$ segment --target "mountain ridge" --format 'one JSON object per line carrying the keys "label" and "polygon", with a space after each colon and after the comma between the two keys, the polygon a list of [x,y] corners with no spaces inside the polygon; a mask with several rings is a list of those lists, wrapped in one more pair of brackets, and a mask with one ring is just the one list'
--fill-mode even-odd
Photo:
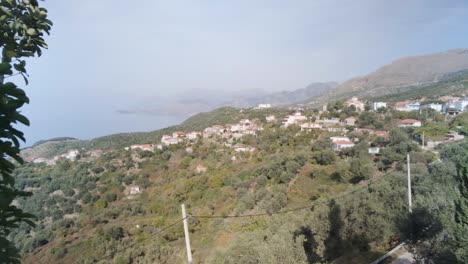
{"label": "mountain ridge", "polygon": [[431,54],[403,57],[381,67],[366,75],[353,78],[342,83],[330,91],[327,96],[337,96],[348,93],[353,92],[357,93],[374,89],[384,88],[393,89],[401,87],[412,86],[431,83],[439,81],[445,78],[452,73],[468,70],[468,49],[454,49]]}

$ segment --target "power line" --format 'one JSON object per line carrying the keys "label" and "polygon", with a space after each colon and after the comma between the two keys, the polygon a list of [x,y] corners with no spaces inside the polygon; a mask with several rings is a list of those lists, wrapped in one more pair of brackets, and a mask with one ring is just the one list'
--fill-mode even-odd
{"label": "power line", "polygon": [[210,219],[233,218],[243,218],[250,217],[269,216],[278,214],[282,214],[291,212],[303,210],[310,209],[318,205],[327,203],[332,200],[337,200],[349,195],[356,193],[365,189],[368,188],[371,183],[374,183],[383,179],[382,177],[381,179],[372,181],[370,181],[368,185],[364,186],[352,191],[321,202],[317,202],[306,206],[285,210],[281,210],[277,212],[267,213],[262,213],[242,215],[225,215],[227,216],[219,215],[215,215],[211,216],[205,215],[188,215],[191,217],[202,219]]}
{"label": "power line", "polygon": [[135,246],[140,243],[156,236],[171,228],[181,222],[190,217],[199,218],[211,219],[216,218],[234,218],[249,217],[268,216],[302,210],[309,209],[319,204],[323,204],[329,202],[329,200],[333,200],[340,199],[346,196],[351,195],[358,192],[368,188],[370,184],[382,180],[382,178],[378,180],[372,181],[367,185],[352,191],[336,197],[330,199],[326,201],[320,202],[305,206],[271,213],[263,213],[244,215],[236,216],[238,215],[219,216],[189,215],[163,228],[157,232],[139,241],[129,245],[115,252],[111,255],[105,256],[100,259],[96,260],[97,263],[104,260],[115,255]]}
{"label": "power line", "polygon": [[181,219],[161,229],[155,233],[139,241],[129,245],[115,252],[111,255],[105,256],[100,259],[96,260],[97,263],[115,255],[135,246],[140,243],[156,236],[173,227],[184,220],[190,216],[188,216],[186,217]]}

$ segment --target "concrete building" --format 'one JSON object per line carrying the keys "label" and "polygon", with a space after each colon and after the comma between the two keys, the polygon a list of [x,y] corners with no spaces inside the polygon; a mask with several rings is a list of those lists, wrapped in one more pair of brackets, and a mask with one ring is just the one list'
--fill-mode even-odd
{"label": "concrete building", "polygon": [[372,110],[375,111],[376,111],[381,108],[387,108],[387,103],[385,102],[373,102],[372,106]]}
{"label": "concrete building", "polygon": [[351,148],[355,146],[355,144],[351,142],[347,141],[336,141],[334,142],[333,143],[333,148],[336,150],[344,149],[349,148]]}
{"label": "concrete building", "polygon": [[345,103],[347,107],[350,107],[354,106],[356,110],[357,111],[361,112],[365,110],[365,103],[361,101],[356,97],[351,97],[353,98],[348,99]]}
{"label": "concrete building", "polygon": [[309,123],[304,123],[300,125],[301,129],[301,131],[304,131],[309,132],[315,129],[322,129],[322,125],[319,123],[311,122],[307,122]]}
{"label": "concrete building", "polygon": [[296,112],[292,115],[289,115],[284,119],[283,124],[284,127],[287,127],[294,124],[298,124],[307,121],[307,117],[303,116],[301,112]]}
{"label": "concrete building", "polygon": [[420,127],[422,126],[422,122],[418,120],[412,119],[405,119],[400,121],[399,127]]}
{"label": "concrete building", "polygon": [[202,164],[198,164],[196,168],[196,173],[201,174],[201,173],[205,173],[207,171],[207,167],[206,166]]}
{"label": "concrete building", "polygon": [[421,109],[432,109],[438,112],[442,112],[443,106],[442,104],[430,103],[431,104],[426,104],[421,106]]}
{"label": "concrete building", "polygon": [[395,110],[400,111],[408,112],[413,111],[419,111],[421,106],[420,102],[404,101],[400,102],[397,102],[395,105]]}
{"label": "concrete building", "polygon": [[354,126],[357,120],[355,117],[349,117],[344,120],[344,121],[346,125],[350,126]]}

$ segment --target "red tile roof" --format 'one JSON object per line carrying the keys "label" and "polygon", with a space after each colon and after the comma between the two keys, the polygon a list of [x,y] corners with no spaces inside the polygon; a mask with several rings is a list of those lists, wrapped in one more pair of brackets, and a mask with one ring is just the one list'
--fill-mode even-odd
{"label": "red tile roof", "polygon": [[336,141],[334,142],[333,143],[333,144],[338,145],[354,145],[354,143],[347,141]]}
{"label": "red tile roof", "polygon": [[405,124],[412,124],[417,122],[421,122],[421,121],[413,119],[403,119],[405,120],[401,120],[400,123]]}

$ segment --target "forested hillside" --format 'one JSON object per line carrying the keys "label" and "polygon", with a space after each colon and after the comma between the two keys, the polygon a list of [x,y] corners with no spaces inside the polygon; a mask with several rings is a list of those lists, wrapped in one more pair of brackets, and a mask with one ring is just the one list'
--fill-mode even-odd
{"label": "forested hillside", "polygon": [[[187,121],[178,128],[200,129],[208,124],[231,122],[247,116],[265,127],[258,136],[245,136],[232,143],[253,146],[255,151],[235,152],[222,137],[199,138],[196,142],[173,145],[154,152],[135,150],[114,149],[97,158],[84,155],[77,161],[61,160],[57,165],[27,164],[15,170],[17,188],[33,192],[33,196],[18,201],[20,206],[38,217],[38,226],[34,228],[25,225],[11,237],[21,250],[27,263],[186,263],[180,205],[185,202],[188,211],[193,253],[196,263],[370,263],[400,242],[408,241],[417,257],[423,259],[429,258],[439,263],[466,263],[467,198],[466,173],[468,162],[468,146],[466,142],[442,146],[435,151],[422,149],[415,140],[421,130],[410,128],[395,128],[395,122],[403,118],[416,118],[425,122],[423,128],[458,126],[462,120],[445,123],[432,116],[394,112],[379,113],[366,111],[360,113],[337,102],[329,106],[330,111],[322,114],[326,118],[352,116],[357,118],[357,129],[349,128],[347,135],[357,143],[352,149],[334,150],[329,138],[341,134],[322,130],[302,131],[296,124],[283,129],[280,123],[265,123],[264,118],[273,111],[279,116],[288,110],[246,111],[222,109],[214,113],[201,114]],[[411,168],[413,180],[413,213],[408,213],[406,154],[411,156]],[[389,130],[388,138],[360,132],[358,128]],[[368,154],[369,147],[380,147],[380,155]]]}

